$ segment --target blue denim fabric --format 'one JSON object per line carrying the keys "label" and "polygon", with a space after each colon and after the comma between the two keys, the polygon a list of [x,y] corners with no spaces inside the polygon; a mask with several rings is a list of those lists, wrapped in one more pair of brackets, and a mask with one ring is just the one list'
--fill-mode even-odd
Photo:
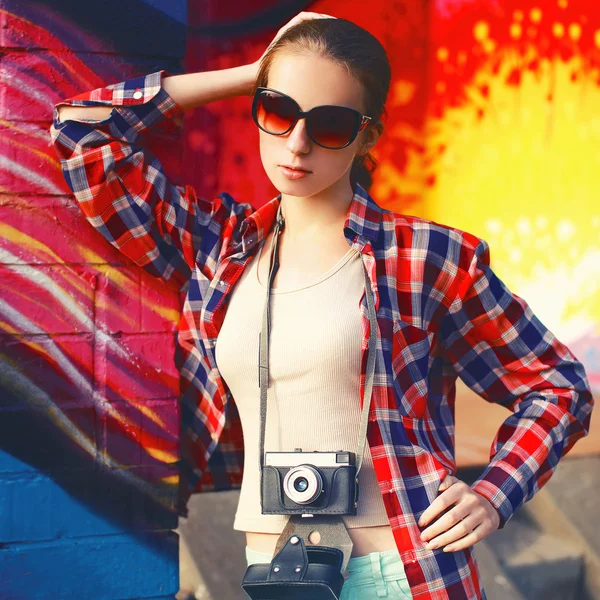
{"label": "blue denim fabric", "polygon": [[[340,600],[377,600],[382,597],[391,600],[413,600],[405,573],[403,564],[396,549],[382,552],[373,552],[364,556],[354,557],[349,558],[347,570],[349,575],[342,588]],[[273,555],[255,551],[246,546],[245,551],[248,566],[257,563],[270,563]]]}

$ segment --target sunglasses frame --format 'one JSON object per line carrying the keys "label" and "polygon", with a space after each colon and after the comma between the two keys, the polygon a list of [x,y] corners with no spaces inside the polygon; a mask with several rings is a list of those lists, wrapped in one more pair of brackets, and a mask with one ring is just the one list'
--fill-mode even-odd
{"label": "sunglasses frame", "polygon": [[[321,144],[312,137],[309,127],[306,128],[308,136],[316,145],[328,149],[341,149],[346,147],[354,141],[360,131],[362,131],[373,118],[362,114],[358,111],[349,107],[344,107],[337,105],[322,105],[316,106],[308,111],[301,111],[298,103],[290,96],[272,88],[264,87],[258,87],[255,92],[252,104],[252,116],[255,123],[261,130],[271,135],[279,136],[284,135],[293,129],[297,123],[299,119],[307,117],[315,109],[324,107],[341,108],[351,111],[360,117],[360,122],[357,118],[357,125],[348,142],[342,146],[331,147]],[[259,123],[257,117],[257,108],[260,96],[263,91],[267,91],[274,92],[289,99],[296,107],[296,115],[292,123],[288,129],[280,133],[275,133],[265,130]]]}

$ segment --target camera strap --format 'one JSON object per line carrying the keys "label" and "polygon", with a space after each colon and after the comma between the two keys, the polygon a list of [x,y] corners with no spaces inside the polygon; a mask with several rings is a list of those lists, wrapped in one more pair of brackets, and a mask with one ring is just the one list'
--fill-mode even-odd
{"label": "camera strap", "polygon": [[[260,411],[259,460],[260,485],[262,490],[262,472],[264,464],[264,449],[267,402],[269,345],[270,327],[270,295],[272,283],[279,267],[279,236],[285,225],[280,203],[277,214],[270,257],[270,263],[266,299],[262,323],[262,329],[259,339],[259,383],[261,400]],[[362,465],[366,441],[369,408],[371,400],[375,366],[375,356],[377,337],[377,325],[373,295],[367,271],[362,262],[365,279],[365,288],[370,328],[363,406],[361,416],[356,457],[356,478]],[[346,566],[353,546],[340,516],[315,515],[310,520],[310,528],[314,530],[317,523],[321,533],[325,532],[330,541],[344,550],[343,572]],[[288,523],[278,542],[278,551],[287,539],[284,535],[295,531],[299,533],[302,521],[301,515],[291,515]]]}

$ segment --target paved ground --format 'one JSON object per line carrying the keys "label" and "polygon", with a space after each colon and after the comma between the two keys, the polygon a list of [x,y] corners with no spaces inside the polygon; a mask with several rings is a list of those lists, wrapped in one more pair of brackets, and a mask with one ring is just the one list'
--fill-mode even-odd
{"label": "paved ground", "polygon": [[[245,549],[245,533],[233,530],[233,523],[239,497],[239,490],[229,492],[207,493],[193,495],[188,505],[190,516],[186,519],[180,519],[179,529],[181,543],[180,548],[181,582],[182,589],[196,591],[196,600],[247,600],[247,596],[240,586],[246,569]],[[188,596],[181,594],[181,600],[187,600]],[[203,517],[210,514],[210,518]]]}

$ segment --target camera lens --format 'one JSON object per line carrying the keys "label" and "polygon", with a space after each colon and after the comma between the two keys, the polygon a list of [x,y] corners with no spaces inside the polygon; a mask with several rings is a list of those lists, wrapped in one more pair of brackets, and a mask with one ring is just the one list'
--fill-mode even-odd
{"label": "camera lens", "polygon": [[305,492],[308,487],[308,482],[306,478],[302,477],[300,477],[294,481],[294,488],[299,492]]}
{"label": "camera lens", "polygon": [[284,477],[283,484],[283,492],[289,499],[298,504],[308,504],[314,502],[324,491],[324,482],[319,470],[312,466],[304,464],[291,468]]}

